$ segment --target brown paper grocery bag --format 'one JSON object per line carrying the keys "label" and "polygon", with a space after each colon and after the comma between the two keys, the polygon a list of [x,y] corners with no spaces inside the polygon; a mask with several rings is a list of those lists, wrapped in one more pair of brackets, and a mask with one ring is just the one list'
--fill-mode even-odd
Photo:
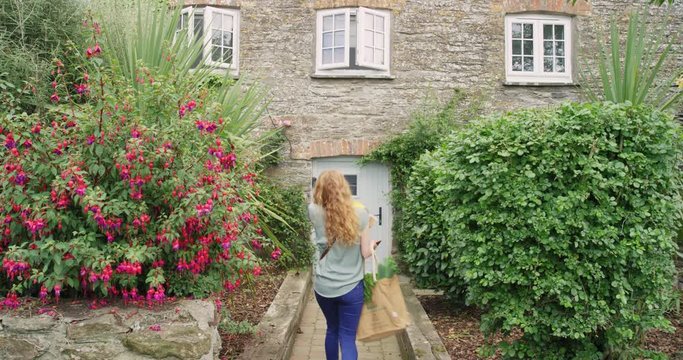
{"label": "brown paper grocery bag", "polygon": [[364,304],[362,310],[357,333],[357,340],[365,342],[378,340],[392,335],[406,328],[409,322],[409,317],[403,296],[400,288],[398,276],[394,276],[391,278],[381,279],[377,281],[373,289],[372,302]]}

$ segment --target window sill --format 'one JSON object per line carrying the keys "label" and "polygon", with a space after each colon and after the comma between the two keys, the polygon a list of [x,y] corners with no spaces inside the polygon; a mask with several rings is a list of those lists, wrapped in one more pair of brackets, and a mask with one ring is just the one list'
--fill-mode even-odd
{"label": "window sill", "polygon": [[387,80],[391,80],[396,79],[396,76],[388,74],[346,74],[338,73],[340,74],[324,73],[314,73],[309,76],[315,79],[370,79]]}
{"label": "window sill", "polygon": [[538,81],[540,82],[520,81],[504,81],[502,86],[509,86],[513,87],[515,86],[538,87],[578,87],[578,84],[573,82],[546,82]]}
{"label": "window sill", "polygon": [[[238,70],[225,68],[213,67],[208,69],[210,74],[215,75],[225,76],[227,75],[234,80],[238,80],[240,79],[240,75]],[[197,71],[197,68],[193,68],[189,70],[192,74],[193,73]]]}

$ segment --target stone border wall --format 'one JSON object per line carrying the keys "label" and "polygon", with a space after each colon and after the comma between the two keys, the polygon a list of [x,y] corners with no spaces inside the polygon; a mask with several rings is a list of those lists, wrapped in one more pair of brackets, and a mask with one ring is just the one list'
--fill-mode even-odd
{"label": "stone border wall", "polygon": [[284,360],[289,359],[297,329],[301,319],[312,283],[311,271],[291,271],[283,282],[275,298],[259,323],[256,330],[255,341],[248,346],[238,359],[243,360]]}
{"label": "stone border wall", "polygon": [[25,359],[158,359],[169,358],[209,360],[218,358],[221,345],[221,340],[217,330],[216,311],[213,301],[182,300],[150,309],[132,306],[122,307],[106,307],[95,310],[89,310],[86,304],[61,304],[48,314],[28,316],[6,313],[0,319],[0,360]]}

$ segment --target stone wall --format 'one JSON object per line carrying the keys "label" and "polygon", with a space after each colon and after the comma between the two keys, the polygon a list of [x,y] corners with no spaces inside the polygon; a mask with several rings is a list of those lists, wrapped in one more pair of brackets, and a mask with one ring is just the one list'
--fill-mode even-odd
{"label": "stone wall", "polygon": [[[258,80],[268,87],[271,95],[267,123],[282,117],[293,123],[286,133],[291,143],[284,156],[289,160],[275,171],[276,175],[296,184],[310,184],[310,158],[332,154],[359,154],[354,150],[343,150],[344,143],[366,144],[363,151],[405,129],[412,114],[428,96],[445,101],[456,88],[475,90],[484,93],[490,111],[510,109],[518,107],[543,106],[577,98],[577,89],[572,86],[504,86],[504,14],[528,11],[570,14],[576,17],[579,51],[590,65],[596,50],[596,29],[607,24],[610,16],[621,16],[633,7],[634,2],[625,0],[603,0],[579,1],[576,6],[569,6],[565,0],[235,0],[204,0],[199,2],[239,6],[241,13],[240,73],[242,77]],[[345,6],[366,6],[392,10],[391,79],[335,79],[314,77],[315,29],[316,9]],[[679,0],[672,10],[671,33],[683,25],[683,4]],[[683,65],[683,47],[678,40],[673,50],[671,66]],[[328,142],[334,149],[321,151],[318,145]],[[664,8],[653,7],[653,12],[663,12]]]}
{"label": "stone wall", "polygon": [[125,360],[132,359],[196,359],[209,360],[218,358],[221,342],[216,326],[215,307],[213,303],[208,301],[192,301],[186,300],[152,309],[132,307],[121,308],[111,307],[89,310],[85,304],[62,304],[46,314],[29,316],[8,312],[0,317],[0,359],[7,360],[18,359],[90,359],[95,360],[112,359]]}

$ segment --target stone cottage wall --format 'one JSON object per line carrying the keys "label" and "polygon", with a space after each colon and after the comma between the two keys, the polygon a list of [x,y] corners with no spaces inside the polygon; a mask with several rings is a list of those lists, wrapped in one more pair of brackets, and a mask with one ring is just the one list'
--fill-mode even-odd
{"label": "stone cottage wall", "polygon": [[[504,17],[506,13],[531,11],[570,14],[577,17],[579,52],[586,55],[589,62],[594,58],[597,28],[606,25],[612,15],[623,16],[633,5],[634,1],[618,0],[603,0],[579,1],[576,6],[568,5],[565,0],[224,0],[203,0],[196,3],[239,7],[241,12],[240,73],[242,77],[259,80],[269,88],[271,100],[266,121],[288,119],[293,124],[286,132],[291,144],[285,155],[288,161],[277,169],[276,174],[291,183],[309,184],[311,158],[339,155],[362,155],[379,143],[406,128],[412,112],[418,109],[427,95],[446,101],[456,88],[476,90],[484,93],[489,100],[488,108],[494,110],[512,109],[518,107],[545,106],[578,97],[573,86],[504,86]],[[314,70],[316,9],[347,6],[362,6],[388,9],[392,10],[391,79],[333,79],[312,77]],[[683,23],[683,4],[678,1],[672,12],[671,33],[679,32]],[[677,41],[671,63],[680,67],[683,62],[683,46]],[[653,8],[655,12],[663,12],[664,8]]]}

